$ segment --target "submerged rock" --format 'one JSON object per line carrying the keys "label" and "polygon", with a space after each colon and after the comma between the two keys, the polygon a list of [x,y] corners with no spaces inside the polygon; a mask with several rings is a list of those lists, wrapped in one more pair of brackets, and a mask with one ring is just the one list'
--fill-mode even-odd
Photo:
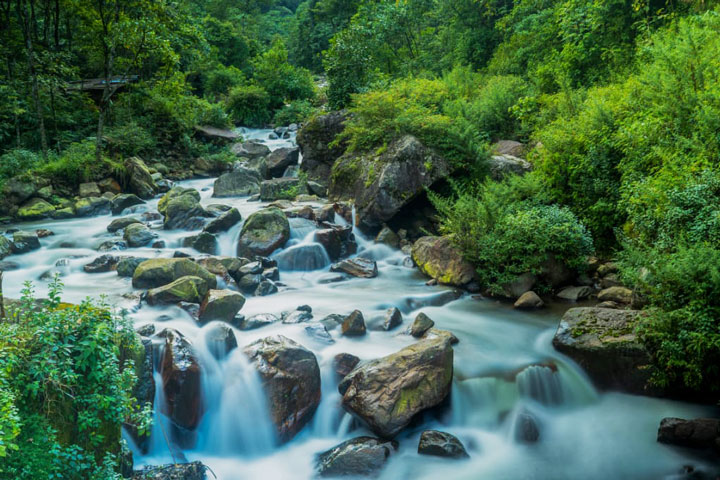
{"label": "submerged rock", "polygon": [[248,217],[242,229],[238,243],[238,256],[252,258],[258,255],[263,256],[268,256],[277,249],[283,247],[290,237],[290,226],[288,220],[281,210],[274,208],[269,208],[254,213]]}
{"label": "submerged rock", "polygon": [[20,254],[27,253],[34,250],[40,249],[41,245],[37,234],[33,232],[18,231],[13,233],[13,239],[11,248],[13,253]]}
{"label": "submerged rock", "polygon": [[272,314],[257,314],[247,318],[243,318],[239,323],[238,328],[241,330],[250,330],[263,327],[280,321],[280,318]]}
{"label": "submerged rock", "polygon": [[344,407],[366,422],[373,431],[382,437],[391,438],[407,426],[416,414],[441,403],[449,393],[453,374],[453,351],[449,341],[443,337],[420,341],[395,353],[373,361],[368,362],[357,368],[344,378],[339,387]]}
{"label": "submerged rock", "polygon": [[350,259],[347,259],[332,265],[330,270],[333,272],[343,272],[356,277],[367,278],[375,278],[378,274],[377,263],[373,260],[358,257]]}
{"label": "submerged rock", "polygon": [[418,446],[418,453],[424,455],[429,455],[450,458],[468,458],[469,456],[462,442],[456,437],[448,433],[435,430],[427,430],[422,432]]}
{"label": "submerged rock", "polygon": [[335,343],[335,341],[330,334],[325,326],[320,323],[314,323],[305,327],[305,332],[312,338],[322,343],[331,344]]}
{"label": "submerged rock", "polygon": [[325,452],[321,453],[317,456],[316,471],[320,477],[335,477],[356,476],[373,477],[380,473],[390,457],[397,449],[397,442],[385,441],[371,437],[357,437],[342,443]]}
{"label": "submerged rock", "polygon": [[283,442],[289,441],[310,421],[320,401],[321,396],[320,381],[320,370],[314,354],[295,342],[281,335],[276,335],[259,340],[243,348],[246,354],[260,374],[267,397],[272,419],[279,439]]}
{"label": "submerged rock", "polygon": [[208,349],[215,358],[220,360],[226,357],[228,353],[238,346],[237,341],[232,329],[226,325],[222,324],[217,324],[212,327],[205,336],[205,339]]}
{"label": "submerged rock", "polygon": [[540,431],[535,417],[527,411],[521,411],[517,416],[515,420],[514,433],[515,440],[519,442],[528,444],[535,443],[540,439]]}
{"label": "submerged rock", "polygon": [[161,407],[166,415],[179,426],[189,430],[195,429],[199,424],[203,411],[203,403],[201,381],[201,366],[190,341],[179,332],[172,329],[166,329],[156,335],[165,340],[160,370],[166,402]]}
{"label": "submerged rock", "polygon": [[119,260],[117,257],[110,255],[101,255],[93,260],[91,263],[84,265],[83,270],[87,273],[97,273],[108,272],[116,269]]}
{"label": "submerged rock", "polygon": [[460,252],[452,243],[451,238],[447,236],[439,237],[425,236],[416,241],[412,248],[412,258],[414,262],[423,273],[442,284],[458,286],[463,286],[472,281],[475,275],[475,268],[463,258]]}

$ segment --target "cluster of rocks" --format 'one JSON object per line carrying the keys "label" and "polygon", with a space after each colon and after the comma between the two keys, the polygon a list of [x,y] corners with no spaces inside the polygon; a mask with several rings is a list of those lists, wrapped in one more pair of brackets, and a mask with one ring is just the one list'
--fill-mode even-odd
{"label": "cluster of rocks", "polygon": [[52,232],[45,230],[39,230],[34,232],[22,231],[14,229],[6,231],[4,235],[0,235],[0,261],[10,255],[17,254],[23,254],[41,248],[40,238],[47,236],[52,235]]}

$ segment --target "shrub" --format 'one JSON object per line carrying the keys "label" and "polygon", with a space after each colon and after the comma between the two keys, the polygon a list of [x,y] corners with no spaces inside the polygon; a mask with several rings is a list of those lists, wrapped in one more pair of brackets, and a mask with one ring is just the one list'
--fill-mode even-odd
{"label": "shrub", "polygon": [[127,123],[109,128],[105,132],[106,143],[110,152],[115,153],[123,157],[140,156],[153,151],[155,148],[155,140],[147,129],[141,126],[136,121],[132,121]]}
{"label": "shrub", "polygon": [[253,61],[254,72],[253,77],[255,84],[260,85],[268,92],[270,105],[272,109],[280,108],[285,101],[309,99],[314,96],[314,84],[312,76],[308,70],[292,66],[288,62],[288,52],[283,42],[278,40],[273,43],[272,47]]}
{"label": "shrub", "polygon": [[204,95],[214,100],[218,100],[227,95],[232,88],[244,84],[246,80],[244,73],[240,70],[232,66],[226,67],[221,64],[205,74],[203,80]]}
{"label": "shrub", "polygon": [[274,125],[281,125],[285,126],[294,123],[301,123],[306,121],[313,113],[315,109],[309,101],[305,100],[297,100],[276,110],[273,120]]}
{"label": "shrub", "polygon": [[41,157],[36,153],[28,150],[20,149],[14,149],[0,156],[0,182],[7,179],[23,173],[35,167],[41,163]]}
{"label": "shrub", "polygon": [[51,179],[54,184],[61,184],[74,187],[81,183],[99,179],[115,171],[120,166],[105,157],[99,164],[96,159],[95,152],[96,146],[94,140],[88,140],[72,144],[65,150],[59,154],[52,155],[46,163],[34,169],[40,174]]}
{"label": "shrub", "polygon": [[227,107],[233,121],[237,124],[252,127],[261,127],[268,123],[271,115],[270,104],[270,96],[264,88],[254,85],[236,87],[231,90],[227,100]]}

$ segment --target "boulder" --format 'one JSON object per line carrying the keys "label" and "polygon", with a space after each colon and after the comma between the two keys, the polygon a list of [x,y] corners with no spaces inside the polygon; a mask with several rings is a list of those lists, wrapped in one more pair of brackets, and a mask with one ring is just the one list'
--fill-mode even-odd
{"label": "boulder", "polygon": [[147,260],[139,264],[134,274],[132,283],[134,288],[152,288],[166,285],[184,276],[193,276],[202,278],[207,285],[208,289],[216,287],[217,282],[215,276],[191,260],[184,258],[156,258]]}
{"label": "boulder", "polygon": [[78,200],[74,205],[75,214],[79,217],[84,217],[110,214],[112,205],[109,199],[102,197],[91,197],[89,198],[83,198]]}
{"label": "boulder", "polygon": [[141,223],[133,223],[126,226],[124,231],[123,238],[129,247],[134,248],[142,247],[146,246],[154,240],[157,236],[157,234],[151,230],[145,225]]}
{"label": "boulder", "polygon": [[340,444],[318,455],[316,461],[316,472],[321,477],[374,477],[378,475],[385,465],[389,458],[397,449],[397,442],[387,441],[365,436],[351,439]]}
{"label": "boulder", "polygon": [[101,191],[97,183],[93,182],[88,182],[86,183],[81,183],[78,188],[78,195],[82,198],[93,197],[97,197],[101,196]]}
{"label": "boulder", "polygon": [[199,277],[191,276],[184,276],[166,285],[148,290],[147,295],[147,301],[149,305],[172,304],[176,304],[180,302],[199,303],[204,299],[207,294],[208,290],[207,284],[205,280]]}
{"label": "boulder", "polygon": [[[151,339],[138,336],[133,351],[133,358],[137,380],[133,388],[132,395],[138,402],[138,405],[143,406],[147,404],[154,405],[156,386],[153,371],[154,358],[153,349],[153,344]],[[135,427],[127,424],[125,426],[141,450],[146,454],[150,438],[147,436],[141,436]],[[140,330],[146,332],[150,335],[154,334],[155,330],[152,324],[148,324],[145,328]]]}
{"label": "boulder", "polygon": [[533,309],[542,308],[544,305],[544,303],[540,297],[533,291],[527,291],[520,296],[514,303],[514,308],[519,309]]}
{"label": "boulder", "polygon": [[55,207],[44,200],[39,198],[32,198],[19,207],[17,214],[18,219],[26,221],[40,219],[49,217],[55,210]]}
{"label": "boulder", "polygon": [[239,293],[229,290],[214,290],[209,290],[202,302],[199,312],[199,319],[202,324],[214,320],[218,320],[230,322],[242,308],[245,303],[245,297]]}
{"label": "boulder", "polygon": [[240,257],[252,258],[258,255],[263,256],[268,256],[277,249],[283,247],[290,237],[290,226],[288,220],[281,210],[274,208],[269,208],[254,213],[249,216],[244,224],[240,234],[237,251]]}
{"label": "boulder", "polygon": [[232,172],[225,173],[216,179],[214,183],[213,197],[221,198],[226,197],[234,197],[247,196],[259,193],[262,179],[257,170],[238,165]]}
{"label": "boulder", "polygon": [[524,158],[526,147],[523,143],[512,140],[500,140],[493,144],[491,148],[492,152],[496,155],[509,155],[520,158]]}
{"label": "boulder", "polygon": [[337,159],[344,153],[347,145],[343,142],[337,145],[331,145],[337,135],[341,133],[345,128],[344,124],[349,116],[346,111],[339,111],[317,116],[309,120],[298,132],[296,140],[301,150],[303,157],[303,161],[300,167],[302,171],[306,172],[309,179],[325,183],[330,177],[331,168]]}
{"label": "boulder", "polygon": [[434,321],[424,313],[420,312],[416,317],[413,323],[410,328],[410,333],[413,337],[418,338],[422,337],[426,332],[434,326]]}
{"label": "boulder", "polygon": [[267,296],[278,292],[279,291],[278,287],[276,283],[269,279],[263,279],[257,287],[254,293],[255,296]]}
{"label": "boulder", "polygon": [[358,310],[355,310],[347,316],[344,320],[341,326],[342,334],[345,336],[360,336],[365,335],[366,331],[366,327],[363,316],[362,312]]}
{"label": "boulder", "polygon": [[591,295],[593,291],[591,287],[587,286],[578,286],[576,287],[567,287],[561,290],[556,296],[561,299],[574,302],[586,299]]}
{"label": "boulder", "polygon": [[357,366],[360,361],[359,357],[351,354],[345,353],[339,353],[334,357],[333,362],[333,367],[337,375],[341,378],[343,378],[347,375]]}
{"label": "boulder", "polygon": [[[12,254],[13,252],[13,245],[11,241],[4,236],[0,235],[0,260]],[[5,271],[12,270],[7,267],[10,262],[2,262],[2,265],[0,265],[0,270]]]}
{"label": "boulder", "polygon": [[231,208],[217,217],[205,226],[204,231],[210,233],[218,233],[228,231],[234,226],[242,221],[242,217],[239,211],[235,208]]}
{"label": "boulder", "polygon": [[632,303],[633,299],[633,291],[625,287],[619,286],[611,286],[613,287],[606,288],[602,290],[598,293],[598,300],[601,302],[608,301],[612,301],[617,303],[622,304],[628,305]]}
{"label": "boulder", "polygon": [[323,198],[327,197],[327,187],[323,184],[319,183],[319,182],[311,180],[307,182],[307,188],[309,193],[317,196]]}
{"label": "boulder", "polygon": [[272,178],[282,177],[287,168],[298,164],[299,156],[300,151],[298,147],[282,147],[284,148],[279,148],[270,153],[266,158],[267,167],[269,176]]}
{"label": "boulder", "polygon": [[203,140],[221,145],[223,145],[234,142],[241,138],[238,134],[231,130],[214,127],[205,125],[207,126],[195,126],[195,132],[196,136]]}
{"label": "boulder", "polygon": [[456,437],[448,433],[435,430],[426,430],[421,434],[418,446],[418,454],[427,455],[449,458],[468,458],[469,456],[462,442]]}
{"label": "boulder", "polygon": [[239,289],[243,292],[249,294],[254,294],[254,293],[262,282],[263,282],[264,278],[261,274],[249,274],[242,276],[237,284]]}
{"label": "boulder", "polygon": [[140,198],[136,195],[132,194],[117,194],[111,201],[111,213],[114,215],[119,215],[126,209],[138,205],[146,203]]}
{"label": "boulder", "polygon": [[330,334],[325,326],[320,323],[314,323],[305,327],[305,332],[312,338],[322,343],[329,344],[335,343],[335,341]]}
{"label": "boulder", "polygon": [[199,252],[211,255],[215,255],[219,249],[219,245],[217,239],[213,234],[206,232],[202,232],[202,233],[184,238],[182,242],[182,246],[192,248]]}
{"label": "boulder", "polygon": [[490,177],[498,182],[509,175],[523,175],[528,172],[532,171],[532,164],[523,159],[508,154],[492,155],[488,161],[488,166]]}
{"label": "boulder", "polygon": [[37,234],[33,232],[17,231],[13,233],[12,252],[16,254],[21,254],[40,249],[41,245]]}
{"label": "boulder", "polygon": [[553,339],[553,345],[557,350],[573,359],[583,368],[598,387],[605,389],[617,389],[631,393],[641,394],[656,393],[647,386],[650,375],[650,357],[645,347],[634,332],[642,314],[638,311],[583,307],[569,309],[563,316]]}
{"label": "boulder", "polygon": [[176,424],[185,429],[192,430],[198,426],[202,417],[203,409],[202,387],[201,376],[202,372],[199,361],[190,341],[179,332],[172,329],[166,329],[156,335],[165,340],[163,352],[160,362],[160,370],[162,377],[162,386],[165,397],[165,404],[160,406],[165,414]]}
{"label": "boulder", "polygon": [[271,153],[269,148],[265,144],[258,140],[253,139],[242,143],[235,143],[231,148],[232,153],[238,156],[253,160],[258,158],[265,157]]}
{"label": "boulder", "polygon": [[116,267],[119,261],[117,257],[110,255],[101,255],[93,260],[91,263],[84,265],[83,270],[87,273],[97,273],[108,272],[116,269]]}
{"label": "boulder", "polygon": [[517,299],[527,292],[530,291],[537,282],[537,278],[532,273],[525,273],[518,276],[511,282],[503,286],[503,295],[510,299]]}
{"label": "boulder", "polygon": [[181,229],[192,230],[204,226],[205,220],[209,215],[200,204],[200,195],[195,189],[185,189],[181,187],[175,187],[165,194],[158,204],[158,209],[164,216],[164,229]]}
{"label": "boulder", "polygon": [[258,340],[244,348],[244,352],[251,361],[260,374],[267,397],[272,420],[275,425],[278,437],[283,442],[289,441],[310,421],[320,401],[321,396],[320,381],[320,370],[314,354],[295,342],[283,336],[279,335]]}
{"label": "boulder", "polygon": [[412,260],[424,274],[436,280],[441,284],[459,286],[465,285],[472,281],[475,275],[475,269],[472,264],[464,260],[459,250],[453,245],[450,237],[446,236],[438,237],[426,236],[417,240],[412,247]]}
{"label": "boulder", "polygon": [[136,157],[125,159],[124,165],[124,169],[127,180],[127,185],[128,191],[145,200],[153,198],[157,192],[157,187],[147,166],[142,160]]}
{"label": "boulder", "polygon": [[377,263],[373,260],[358,257],[350,259],[347,259],[332,265],[330,269],[333,272],[343,272],[356,277],[367,278],[372,278],[377,277],[378,273]]}
{"label": "boulder", "polygon": [[327,228],[318,229],[315,233],[315,241],[321,244],[325,249],[331,261],[335,261],[353,254],[357,252],[357,245],[351,226],[343,226],[330,223],[323,223],[322,226]]}
{"label": "boulder", "polygon": [[112,221],[108,226],[107,229],[108,232],[113,233],[124,229],[130,225],[135,224],[143,224],[139,219],[132,217],[122,217]]}
{"label": "boulder", "polygon": [[238,327],[241,330],[250,330],[259,328],[279,322],[281,320],[277,316],[270,314],[257,314],[247,318],[244,318],[239,322]]}
{"label": "boulder", "polygon": [[449,394],[453,373],[453,351],[449,341],[443,337],[420,341],[397,352],[382,358],[368,362],[355,369],[343,379],[339,386],[344,408],[353,413],[366,422],[371,429],[380,436],[387,438],[393,437],[407,425],[417,413],[440,404]]}
{"label": "boulder", "polygon": [[388,245],[393,248],[398,248],[400,245],[400,238],[393,230],[386,226],[380,230],[380,231],[375,238],[375,243]]}
{"label": "boulder", "polygon": [[702,418],[687,420],[679,418],[668,417],[662,419],[658,430],[657,441],[662,443],[698,449],[711,449],[720,455],[720,419],[712,418]]}
{"label": "boulder", "polygon": [[147,260],[146,258],[138,257],[122,257],[118,262],[116,269],[119,277],[131,277],[134,275],[135,271],[140,264]]}
{"label": "boulder", "polygon": [[383,327],[383,330],[388,331],[393,329],[402,324],[403,319],[402,314],[397,307],[392,307],[387,310],[384,315],[382,327]]}
{"label": "boulder", "polygon": [[200,462],[196,461],[191,463],[162,465],[158,466],[146,466],[142,469],[134,472],[130,480],[207,480],[206,473],[207,467]]}
{"label": "boulder", "polygon": [[298,308],[294,311],[288,312],[284,312],[282,315],[282,322],[285,324],[295,324],[307,322],[313,319],[312,312],[305,309]]}
{"label": "boulder", "polygon": [[48,229],[37,229],[35,232],[38,237],[41,238],[46,238],[52,236],[56,235],[55,234],[54,232]]}
{"label": "boulder", "polygon": [[294,177],[281,177],[263,181],[260,185],[260,199],[263,201],[273,201],[281,199],[286,199],[290,200],[295,199],[298,195],[306,192],[306,188],[304,183],[300,178]]}
{"label": "boulder", "polygon": [[225,358],[227,354],[238,346],[237,341],[232,329],[226,325],[222,324],[217,324],[212,326],[205,336],[205,340],[209,351],[218,360]]}
{"label": "boulder", "polygon": [[42,188],[48,185],[47,180],[40,178],[24,175],[22,176],[16,176],[5,181],[2,190],[3,198],[11,204],[17,205],[21,204],[32,197],[34,195]]}
{"label": "boulder", "polygon": [[390,220],[427,188],[449,175],[452,169],[450,163],[430,149],[425,147],[416,137],[406,135],[390,144],[386,150],[379,154],[345,153],[333,166],[330,178],[329,197],[335,199],[354,199],[356,208],[356,217],[357,225],[370,230],[379,228],[386,222]]}

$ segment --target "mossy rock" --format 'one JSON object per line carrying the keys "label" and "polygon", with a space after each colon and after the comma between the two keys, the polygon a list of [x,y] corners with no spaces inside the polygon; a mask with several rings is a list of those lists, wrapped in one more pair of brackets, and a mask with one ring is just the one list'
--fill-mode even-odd
{"label": "mossy rock", "polygon": [[475,275],[475,268],[463,258],[459,250],[452,245],[451,238],[446,236],[440,237],[426,236],[417,240],[412,248],[412,259],[421,271],[426,275],[445,285],[462,286],[472,281]]}
{"label": "mossy rock", "polygon": [[258,256],[268,256],[273,253],[276,249],[283,247],[290,237],[290,227],[288,219],[280,209],[274,207],[256,212],[249,216],[242,228],[238,244],[238,256],[242,257],[251,258]]}
{"label": "mossy rock", "polygon": [[0,235],[0,259],[2,259],[11,254],[12,254],[12,242],[4,236]]}
{"label": "mossy rock", "polygon": [[183,195],[188,195],[196,200],[196,203],[200,201],[200,196],[197,190],[180,187],[174,187],[162,197],[159,201],[157,206],[158,210],[162,215],[166,215],[168,202],[173,199],[179,197]]}
{"label": "mossy rock", "polygon": [[171,304],[182,302],[196,303],[200,303],[207,294],[208,288],[206,280],[202,278],[194,276],[184,276],[166,285],[152,289],[147,292],[147,300],[150,305]]}
{"label": "mossy rock", "polygon": [[42,199],[38,198],[33,198],[21,206],[18,210],[17,217],[22,220],[34,220],[49,217],[55,210],[54,206]]}
{"label": "mossy rock", "polygon": [[211,273],[191,260],[186,258],[155,258],[140,263],[135,270],[132,283],[135,288],[154,288],[166,285],[184,276],[193,276],[201,278],[206,282],[208,288],[215,288],[217,284],[216,276]]}

